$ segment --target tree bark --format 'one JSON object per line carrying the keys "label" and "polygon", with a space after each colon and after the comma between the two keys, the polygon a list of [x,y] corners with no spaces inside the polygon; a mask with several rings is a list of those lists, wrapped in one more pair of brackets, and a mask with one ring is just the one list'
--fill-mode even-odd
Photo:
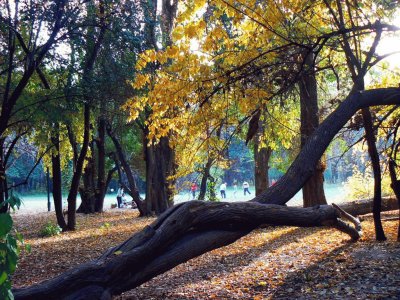
{"label": "tree bark", "polygon": [[3,203],[7,200],[5,196],[5,192],[7,188],[6,183],[6,169],[4,157],[4,138],[1,138],[0,141],[0,206],[0,213],[4,213],[8,211],[9,210],[9,206],[7,205],[3,205]]}
{"label": "tree bark", "polygon": [[90,131],[90,107],[88,103],[84,103],[84,131],[83,142],[82,146],[77,162],[75,171],[73,175],[70,188],[67,199],[68,205],[68,223],[67,230],[75,230],[76,220],[76,200],[80,181],[83,169],[83,165],[85,160],[89,145]]}
{"label": "tree bark", "polygon": [[397,200],[399,212],[399,218],[398,235],[397,240],[400,241],[400,180],[397,179],[396,170],[396,164],[394,160],[390,158],[389,163],[389,171],[391,179],[391,187],[395,194]]}
{"label": "tree bark", "polygon": [[[312,174],[316,164],[335,135],[358,109],[372,105],[400,104],[400,88],[387,88],[360,92],[349,96],[319,127],[309,139],[286,174],[273,186],[249,202],[243,203],[213,203],[194,201],[176,205],[160,216],[155,222],[120,245],[109,250],[98,259],[71,270],[41,284],[26,288],[14,290],[15,299],[111,299],[111,295],[116,295],[133,288],[185,261],[216,248],[232,243],[261,224],[304,226],[333,226],[357,239],[360,235],[360,226],[358,222],[332,206],[318,206],[311,208],[298,208],[269,205],[264,203],[285,204],[304,184]],[[338,218],[339,214],[351,220],[357,226],[354,228],[348,226]]]}
{"label": "tree bark", "polygon": [[205,197],[207,189],[207,182],[210,176],[210,170],[213,163],[213,159],[209,157],[208,158],[207,162],[202,171],[202,177],[200,185],[198,200],[205,200]]}
{"label": "tree bark", "polygon": [[172,190],[173,183],[168,177],[174,174],[174,154],[169,145],[169,139],[163,136],[157,144],[148,142],[147,137],[144,142],[145,148],[146,174],[146,197],[145,201],[146,211],[147,214],[152,214],[153,212],[157,215],[161,214],[173,205],[173,188]]}
{"label": "tree bark", "polygon": [[[300,128],[301,138],[301,148],[305,145],[307,138],[315,131],[319,124],[318,104],[317,81],[315,77],[314,58],[313,53],[306,51],[302,56],[304,63],[304,69],[301,73],[299,83],[300,96],[301,124]],[[303,207],[309,207],[321,204],[327,204],[323,186],[324,182],[324,177],[323,173],[325,168],[323,162],[319,160],[312,175],[303,187]]]}
{"label": "tree bark", "polygon": [[62,183],[61,168],[60,147],[59,142],[60,144],[59,135],[59,125],[57,122],[54,127],[54,131],[51,138],[52,144],[54,145],[55,151],[52,155],[52,168],[53,198],[56,216],[57,222],[60,227],[63,231],[67,230],[67,225],[64,218],[63,214],[62,201]]}
{"label": "tree bark", "polygon": [[255,141],[254,145],[254,149],[255,171],[255,182],[256,196],[260,194],[268,188],[269,184],[269,178],[268,174],[269,166],[269,162],[272,152],[271,148],[266,148],[264,147],[260,149],[259,143]]}
{"label": "tree bark", "polygon": [[94,153],[92,153],[92,157],[88,158],[87,161],[86,167],[84,168],[84,172],[82,176],[83,186],[79,186],[79,191],[81,198],[81,204],[77,211],[79,213],[91,214],[96,212],[95,208],[96,198],[95,176],[95,172],[94,159],[93,157]]}
{"label": "tree bark", "polygon": [[380,215],[381,211],[382,193],[382,178],[378,151],[376,145],[376,140],[374,132],[373,127],[372,117],[369,108],[362,108],[362,114],[364,125],[365,133],[365,137],[367,141],[368,148],[368,152],[370,157],[373,171],[374,179],[374,196],[373,213],[375,228],[376,239],[379,241],[383,241],[386,240],[385,234],[383,228]]}
{"label": "tree bark", "polygon": [[106,187],[105,164],[106,155],[105,150],[105,140],[106,122],[105,117],[101,116],[98,121],[98,136],[96,144],[97,148],[97,157],[98,161],[97,174],[97,184],[96,195],[95,212],[101,212],[103,211],[105,192],[106,194]]}

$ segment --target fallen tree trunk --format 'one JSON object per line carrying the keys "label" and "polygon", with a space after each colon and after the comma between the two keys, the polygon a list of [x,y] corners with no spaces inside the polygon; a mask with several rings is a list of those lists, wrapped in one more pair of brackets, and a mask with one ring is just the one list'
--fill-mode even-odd
{"label": "fallen tree trunk", "polygon": [[185,261],[211,250],[233,242],[262,224],[301,226],[334,226],[351,235],[353,239],[359,238],[359,232],[351,227],[345,225],[339,219],[340,212],[331,206],[321,206],[313,208],[305,208],[289,207],[256,203],[217,203],[197,201],[191,201],[175,207],[162,216],[152,224],[122,244],[109,250],[97,260],[80,266],[37,286],[19,290],[15,292],[15,299],[111,299],[111,296],[133,288]]}
{"label": "fallen tree trunk", "polygon": [[[373,199],[362,199],[364,200],[359,200],[347,203],[344,203],[340,205],[341,208],[352,215],[356,215],[354,216],[361,215],[371,213],[373,212]],[[389,211],[398,209],[398,203],[396,198],[386,197],[382,199],[382,204],[381,211]]]}
{"label": "fallen tree trunk", "polygon": [[26,288],[14,290],[15,299],[109,299],[114,295],[133,288],[185,261],[216,248],[230,244],[261,224],[305,226],[333,226],[351,235],[354,240],[359,236],[360,224],[342,211],[340,214],[346,218],[350,218],[357,228],[348,226],[338,218],[340,211],[332,206],[323,206],[312,208],[292,208],[266,204],[266,203],[283,205],[297,193],[312,174],[316,164],[335,135],[358,109],[373,105],[381,105],[400,104],[400,88],[386,88],[352,94],[324,121],[309,139],[287,173],[273,186],[250,202],[244,203],[214,203],[190,202],[173,207],[158,218],[156,222],[144,229],[122,244],[108,251],[97,260],[80,266],[43,283]]}

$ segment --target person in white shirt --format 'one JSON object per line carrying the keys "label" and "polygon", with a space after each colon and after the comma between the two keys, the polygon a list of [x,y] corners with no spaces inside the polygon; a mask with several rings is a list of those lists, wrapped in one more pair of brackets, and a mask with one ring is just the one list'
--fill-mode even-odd
{"label": "person in white shirt", "polygon": [[117,192],[117,202],[118,208],[121,208],[122,200],[122,198],[124,194],[124,190],[121,184],[120,183],[119,188]]}
{"label": "person in white shirt", "polygon": [[221,198],[225,199],[226,197],[226,191],[227,185],[226,183],[222,183],[220,187]]}
{"label": "person in white shirt", "polygon": [[245,181],[244,180],[243,185],[244,195],[246,195],[246,193],[252,194],[251,193],[249,190],[249,183]]}

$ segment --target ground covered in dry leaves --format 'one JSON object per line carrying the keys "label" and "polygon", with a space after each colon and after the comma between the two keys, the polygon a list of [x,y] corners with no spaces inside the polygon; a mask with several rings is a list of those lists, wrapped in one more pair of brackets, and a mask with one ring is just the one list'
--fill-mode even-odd
{"label": "ground covered in dry leaves", "polygon": [[[389,241],[379,243],[374,241],[373,221],[368,216],[363,223],[364,236],[358,243],[351,243],[348,236],[334,229],[324,228],[268,227],[256,230],[233,244],[210,252],[177,267],[134,290],[128,292],[115,299],[292,299],[400,299],[400,243],[396,241],[398,221],[384,221],[384,227]],[[31,253],[23,253],[17,270],[13,278],[14,286],[18,287],[30,285],[52,277],[78,264],[97,257],[108,248],[127,239],[130,235],[154,220],[150,218],[137,218],[137,212],[133,210],[112,210],[99,215],[78,215],[78,230],[53,237],[39,238],[40,227],[50,220],[55,223],[55,213],[38,213],[30,215],[14,215],[17,230],[24,234],[26,242],[32,246]],[[396,216],[394,212],[383,217]]]}

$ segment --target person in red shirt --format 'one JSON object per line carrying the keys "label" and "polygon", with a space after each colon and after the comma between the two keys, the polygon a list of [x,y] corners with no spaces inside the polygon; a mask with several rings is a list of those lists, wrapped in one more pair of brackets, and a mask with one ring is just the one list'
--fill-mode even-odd
{"label": "person in red shirt", "polygon": [[191,186],[191,189],[193,200],[195,200],[197,188],[197,186],[195,182],[193,182]]}

